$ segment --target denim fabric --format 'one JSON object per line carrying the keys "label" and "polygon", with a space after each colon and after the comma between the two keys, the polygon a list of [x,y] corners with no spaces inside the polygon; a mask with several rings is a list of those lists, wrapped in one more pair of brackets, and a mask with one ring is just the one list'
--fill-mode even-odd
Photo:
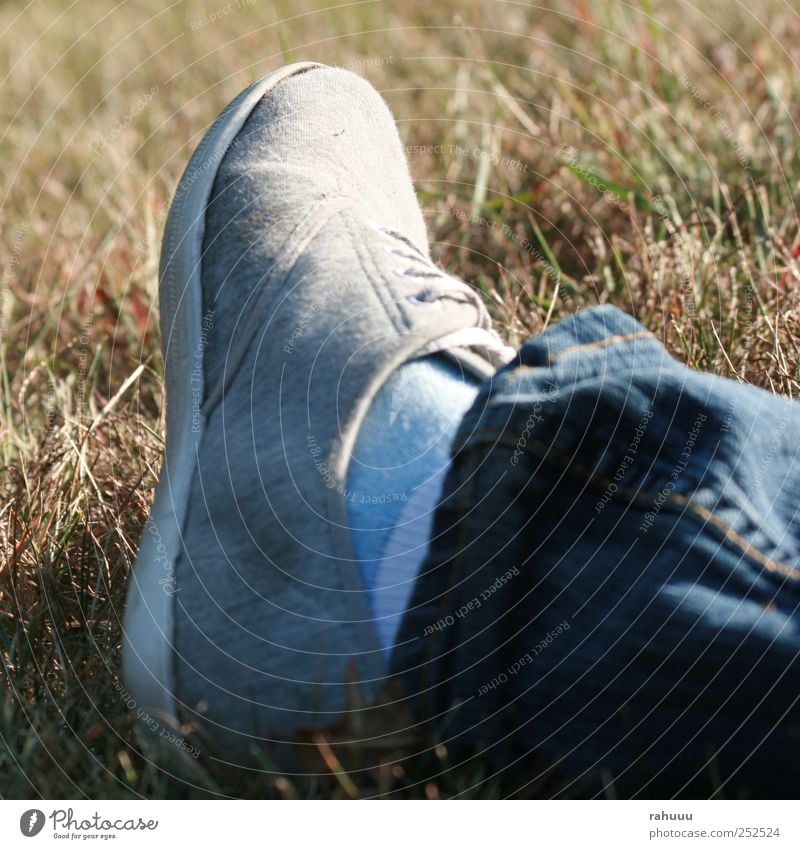
{"label": "denim fabric", "polygon": [[458,758],[479,750],[497,766],[508,768],[531,752],[547,757],[567,779],[566,793],[584,790],[622,796],[796,796],[800,787],[800,525],[796,519],[800,496],[800,405],[748,386],[692,371],[670,358],[656,337],[617,309],[602,307],[576,314],[527,343],[513,362],[484,387],[462,424],[434,526],[432,543],[399,634],[391,665],[403,680],[412,706]]}

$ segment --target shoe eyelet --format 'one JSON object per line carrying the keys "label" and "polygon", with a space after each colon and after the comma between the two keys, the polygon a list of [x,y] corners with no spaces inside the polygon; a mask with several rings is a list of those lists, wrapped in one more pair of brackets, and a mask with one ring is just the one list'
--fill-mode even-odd
{"label": "shoe eyelet", "polygon": [[434,309],[442,309],[442,303],[440,299],[430,300],[418,297],[417,295],[411,295],[406,298],[412,305],[423,308]]}

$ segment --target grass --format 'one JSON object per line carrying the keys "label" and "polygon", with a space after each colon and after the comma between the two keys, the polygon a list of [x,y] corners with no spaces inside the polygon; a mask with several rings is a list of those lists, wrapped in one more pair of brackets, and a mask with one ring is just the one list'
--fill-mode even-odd
{"label": "grass", "polygon": [[120,620],[128,576],[153,493],[163,442],[163,385],[157,323],[157,267],[160,235],[171,194],[194,146],[223,105],[249,82],[285,62],[311,58],[356,69],[383,91],[399,122],[439,262],[482,290],[503,333],[515,344],[575,310],[597,303],[615,303],[660,335],[674,356],[695,368],[748,382],[793,398],[798,394],[800,242],[794,198],[797,189],[800,19],[787,2],[660,3],[571,0],[555,3],[366,0],[329,7],[307,2],[158,3],[154,0],[22,3],[13,0],[0,6],[2,288],[0,302],[0,792],[5,797],[369,796],[548,795],[555,790],[546,776],[529,785],[518,775],[504,783],[480,764],[452,771],[442,746],[408,758],[400,743],[374,768],[339,762],[320,738],[320,776],[300,781],[270,774],[226,775],[194,763],[176,777],[136,727],[119,693]]}

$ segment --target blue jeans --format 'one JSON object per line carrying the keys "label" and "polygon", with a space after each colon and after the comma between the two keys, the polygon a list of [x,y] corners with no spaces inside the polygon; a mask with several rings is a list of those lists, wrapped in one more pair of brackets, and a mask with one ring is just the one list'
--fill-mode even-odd
{"label": "blue jeans", "polygon": [[411,705],[458,760],[478,752],[495,766],[509,768],[531,754],[546,759],[563,778],[566,793],[615,793],[620,796],[797,796],[800,789],[800,521],[800,405],[755,388],[690,370],[671,359],[655,336],[615,308],[599,307],[579,313],[526,343],[515,360],[482,389],[453,443],[453,461],[435,517],[428,557],[416,582],[392,658],[393,671],[403,682]]}

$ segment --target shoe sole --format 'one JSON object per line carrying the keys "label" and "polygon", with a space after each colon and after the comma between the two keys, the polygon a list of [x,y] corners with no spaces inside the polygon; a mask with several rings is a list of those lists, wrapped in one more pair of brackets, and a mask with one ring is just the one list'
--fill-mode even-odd
{"label": "shoe sole", "polygon": [[221,160],[257,104],[282,81],[301,72],[325,66],[310,61],[283,67],[250,86],[231,101],[204,136],[186,168],[173,197],[163,236],[159,277],[160,319],[167,399],[167,435],[162,470],[129,585],[123,625],[122,674],[135,706],[164,719],[177,719],[173,657],[173,597],[175,590],[175,565],[182,550],[182,531],[187,512],[199,446],[206,428],[201,406],[204,394],[202,360],[202,292],[201,267],[206,208]]}

